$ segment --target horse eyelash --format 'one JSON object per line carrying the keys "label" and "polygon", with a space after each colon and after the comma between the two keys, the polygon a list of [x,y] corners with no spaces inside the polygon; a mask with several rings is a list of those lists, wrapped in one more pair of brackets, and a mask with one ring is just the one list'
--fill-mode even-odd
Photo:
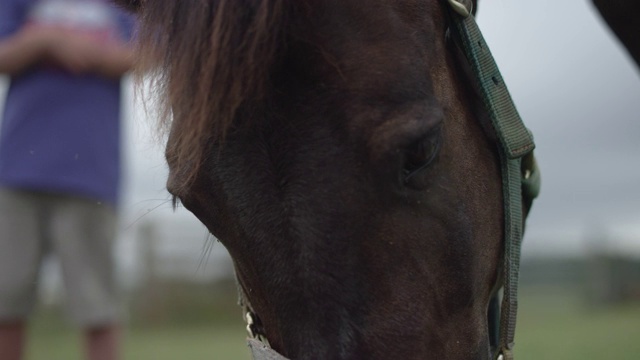
{"label": "horse eyelash", "polygon": [[[439,132],[432,132],[425,137],[419,140],[419,146],[422,146],[428,141],[431,148],[429,158],[422,162],[422,164],[411,169],[406,169],[406,158],[405,163],[403,170],[404,174],[404,183],[406,184],[415,176],[430,166],[436,158],[438,153],[441,146],[441,137],[439,136]],[[421,152],[425,151],[425,149],[420,149]]]}

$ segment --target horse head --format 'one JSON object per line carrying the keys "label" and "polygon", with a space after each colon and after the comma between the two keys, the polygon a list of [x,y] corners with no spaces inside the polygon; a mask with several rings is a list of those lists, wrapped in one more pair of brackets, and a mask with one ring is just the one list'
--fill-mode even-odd
{"label": "horse head", "polygon": [[167,189],[223,243],[233,258],[239,283],[252,313],[260,321],[260,331],[275,350],[292,359],[490,359],[487,313],[490,301],[502,282],[503,200],[499,155],[489,119],[457,46],[450,41],[445,0],[326,0],[183,1],[156,0],[152,1],[122,1],[141,13],[142,66],[153,70],[172,117],[166,157],[171,171]]}

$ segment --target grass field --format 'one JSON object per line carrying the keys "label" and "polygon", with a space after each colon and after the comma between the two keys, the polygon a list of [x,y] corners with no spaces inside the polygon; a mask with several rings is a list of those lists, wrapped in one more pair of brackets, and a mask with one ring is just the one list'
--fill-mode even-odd
{"label": "grass field", "polygon": [[[593,310],[585,306],[578,297],[547,289],[535,291],[523,291],[520,302],[520,315],[518,325],[516,353],[518,360],[578,360],[602,359],[633,360],[640,359],[640,304],[636,303],[614,308]],[[245,334],[242,322],[238,314],[225,314],[222,322],[210,321],[173,322],[150,325],[133,325],[125,332],[124,360],[201,360],[218,359],[223,360],[250,359],[244,342]],[[78,336],[69,331],[59,315],[48,312],[40,312],[33,322],[27,360],[81,360]],[[238,310],[225,309],[226,312]],[[206,319],[211,315],[203,315]]]}
{"label": "grass field", "polygon": [[[164,326],[156,328],[136,329],[128,329],[125,334],[125,339],[123,359],[130,360],[172,360],[249,359],[248,351],[245,344],[245,333],[240,322],[238,328],[224,328],[213,326],[207,327],[201,326],[185,327]],[[28,348],[27,360],[82,360],[79,338],[75,333],[69,332],[60,322],[60,327],[44,329],[36,324],[32,334],[34,335]]]}
{"label": "grass field", "polygon": [[606,359],[627,360],[640,360],[640,302],[611,308],[589,308],[580,298],[548,290],[541,293],[523,292],[521,296],[516,341],[516,353],[519,360],[549,359],[576,360]]}

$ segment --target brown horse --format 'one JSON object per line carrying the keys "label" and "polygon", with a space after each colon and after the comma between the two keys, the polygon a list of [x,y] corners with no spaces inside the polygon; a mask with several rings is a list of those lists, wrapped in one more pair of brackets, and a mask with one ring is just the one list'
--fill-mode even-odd
{"label": "brown horse", "polygon": [[618,37],[621,41],[637,64],[640,66],[640,20],[640,2],[635,0],[593,0],[593,3],[600,12],[607,23]]}
{"label": "brown horse", "polygon": [[502,284],[503,197],[497,140],[461,52],[449,39],[445,0],[206,0],[200,1],[154,0],[120,2],[141,14],[142,68],[153,71],[172,118],[166,154],[170,170],[168,190],[203,222],[231,253],[239,281],[254,314],[255,327],[280,354],[292,359],[488,359],[492,356],[487,312],[490,301]]}

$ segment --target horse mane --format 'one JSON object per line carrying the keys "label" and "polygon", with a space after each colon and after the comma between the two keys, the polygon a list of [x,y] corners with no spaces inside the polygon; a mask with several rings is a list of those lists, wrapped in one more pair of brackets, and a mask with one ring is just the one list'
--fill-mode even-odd
{"label": "horse mane", "polygon": [[194,1],[155,0],[143,2],[142,24],[139,36],[140,64],[139,83],[142,76],[151,75],[152,92],[160,99],[160,129],[170,129],[170,141],[166,151],[167,161],[187,170],[181,179],[186,187],[193,180],[213,143],[222,144],[243,105],[259,103],[264,98],[269,87],[269,74],[275,63],[284,26],[287,0],[204,0]]}

